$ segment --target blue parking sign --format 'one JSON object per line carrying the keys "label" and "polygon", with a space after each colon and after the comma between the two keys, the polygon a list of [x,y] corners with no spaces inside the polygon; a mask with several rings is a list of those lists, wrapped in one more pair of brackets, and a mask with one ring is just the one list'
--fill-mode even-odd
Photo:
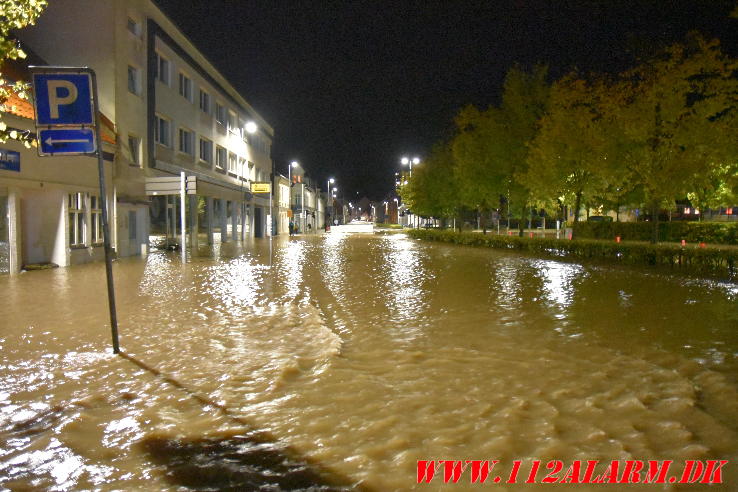
{"label": "blue parking sign", "polygon": [[43,72],[33,74],[33,83],[35,94],[36,120],[37,126],[76,125],[94,125],[93,107],[91,93],[91,77],[89,73],[63,73]]}

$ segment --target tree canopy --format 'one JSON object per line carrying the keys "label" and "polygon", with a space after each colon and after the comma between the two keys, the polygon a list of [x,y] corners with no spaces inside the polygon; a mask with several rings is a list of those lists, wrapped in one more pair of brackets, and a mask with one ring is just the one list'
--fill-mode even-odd
{"label": "tree canopy", "polygon": [[[16,39],[12,36],[11,32],[34,24],[47,4],[47,0],[0,0],[0,70],[7,60],[22,59],[26,56]],[[0,72],[0,115],[7,110],[5,103],[12,93],[22,98],[27,98],[28,84],[21,81],[10,83],[4,80],[2,72]],[[0,119],[0,142],[5,142],[8,138],[15,139],[20,139],[15,130],[8,130],[6,124]],[[26,147],[30,145],[28,141],[24,140]]]}
{"label": "tree canopy", "polygon": [[[573,209],[576,223],[581,206],[619,210],[622,205],[649,209],[656,230],[660,208],[672,209],[677,200],[688,199],[697,207],[731,206],[738,198],[738,73],[738,61],[722,53],[719,42],[691,33],[682,43],[676,43],[614,77],[572,72],[549,84],[545,66],[528,71],[515,67],[507,73],[500,105],[482,109],[467,105],[455,118],[455,136],[442,152],[435,150],[434,155],[444,155],[442,173],[422,172],[413,177],[406,192],[408,200],[433,199],[440,190],[433,181],[453,175],[459,204],[482,212],[505,203],[515,216],[524,218],[531,205],[552,209],[565,204]],[[437,215],[440,209],[427,202],[422,209]],[[440,207],[448,213],[455,207]]]}

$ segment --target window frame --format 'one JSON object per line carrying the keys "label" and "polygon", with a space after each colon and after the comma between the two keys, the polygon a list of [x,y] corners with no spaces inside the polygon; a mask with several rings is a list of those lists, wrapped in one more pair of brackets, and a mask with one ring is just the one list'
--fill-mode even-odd
{"label": "window frame", "polygon": [[227,123],[227,129],[229,133],[241,136],[238,125],[238,118],[236,113],[228,109],[226,113]]}
{"label": "window frame", "polygon": [[238,176],[238,156],[233,152],[228,152],[227,163],[228,167],[227,169],[228,173],[234,176]]}
{"label": "window frame", "polygon": [[[211,167],[213,163],[213,141],[204,137],[200,136],[199,139],[199,150],[198,159],[200,163],[206,163]],[[208,147],[208,152],[207,159],[203,159],[203,146]]]}
{"label": "window frame", "polygon": [[[154,139],[156,144],[169,148],[173,148],[172,141],[172,120],[165,116],[157,113],[155,116],[156,119],[154,131],[155,131]],[[161,140],[162,134],[161,122],[166,122],[167,125],[166,140],[167,141]]]}
{"label": "window frame", "polygon": [[215,164],[216,170],[223,171],[227,170],[228,160],[228,153],[227,149],[217,144],[215,151]]}
{"label": "window frame", "polygon": [[[129,63],[127,66],[127,82],[128,92],[135,95],[140,96],[142,93],[141,74],[141,70],[137,67]],[[130,86],[133,81],[133,87]],[[131,76],[133,72],[133,80]]]}
{"label": "window frame", "polygon": [[130,158],[130,165],[136,167],[141,167],[142,163],[142,159],[141,150],[142,139],[136,135],[132,134],[128,134],[128,142]]}
{"label": "window frame", "polygon": [[188,128],[182,127],[178,127],[178,152],[194,157],[194,132]]}
{"label": "window frame", "polygon": [[86,247],[87,226],[86,221],[86,194],[83,192],[68,193],[67,198],[68,234],[68,246],[72,249],[82,248]]}
{"label": "window frame", "polygon": [[101,246],[104,240],[102,218],[102,208],[100,197],[96,194],[90,194],[89,198],[90,202],[89,211],[90,209],[90,241],[92,246]]}
{"label": "window frame", "polygon": [[178,91],[180,95],[193,104],[193,82],[191,78],[187,76],[185,72],[180,71],[178,75]]}
{"label": "window frame", "polygon": [[[211,94],[200,87],[199,92],[199,107],[202,112],[211,116],[212,112],[212,98]],[[202,102],[205,101],[205,104]]]}
{"label": "window frame", "polygon": [[216,101],[215,106],[215,116],[216,122],[220,125],[225,127],[227,124],[228,112],[227,107],[223,105]]}
{"label": "window frame", "polygon": [[[162,55],[158,52],[156,52],[156,71],[155,78],[165,85],[171,88],[171,63],[168,58]],[[162,70],[164,64],[165,70]],[[164,78],[162,78],[162,74],[164,74]]]}

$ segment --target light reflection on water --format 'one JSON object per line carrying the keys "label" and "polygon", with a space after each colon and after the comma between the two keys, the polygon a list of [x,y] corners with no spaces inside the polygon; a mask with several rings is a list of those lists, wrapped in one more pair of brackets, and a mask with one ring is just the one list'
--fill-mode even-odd
{"label": "light reflection on water", "polygon": [[[275,238],[273,262],[266,241],[256,241],[244,250],[225,244],[217,250],[220,259],[194,258],[184,266],[176,254],[156,253],[143,260],[121,260],[115,264],[122,348],[143,365],[139,366],[110,354],[102,265],[91,265],[0,278],[0,288],[12,301],[0,306],[0,481],[5,488],[176,490],[195,486],[191,474],[170,459],[204,459],[208,480],[237,475],[243,489],[251,477],[221,468],[227,463],[247,469],[244,449],[270,450],[309,461],[329,476],[343,476],[372,490],[406,490],[414,488],[416,459],[630,459],[738,458],[738,406],[738,289],[732,284],[684,279],[634,270],[551,261],[486,250],[422,243],[400,234],[374,237],[331,234],[309,238]],[[296,468],[278,471],[285,489],[319,478],[300,475]],[[266,433],[267,443],[247,444],[257,431]],[[145,365],[162,372],[170,381],[154,375]]]}

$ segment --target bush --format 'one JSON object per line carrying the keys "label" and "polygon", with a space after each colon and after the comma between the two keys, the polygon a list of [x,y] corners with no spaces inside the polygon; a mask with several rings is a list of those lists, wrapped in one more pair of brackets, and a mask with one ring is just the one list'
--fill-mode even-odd
{"label": "bush", "polygon": [[519,250],[550,256],[584,258],[599,258],[626,264],[659,265],[684,268],[722,275],[735,276],[738,263],[738,249],[700,248],[695,246],[683,247],[673,244],[617,243],[613,241],[604,241],[583,239],[571,240],[548,238],[532,238],[463,232],[459,233],[449,230],[409,230],[408,234],[416,238],[464,245]]}
{"label": "bush", "polygon": [[[659,241],[672,242],[680,242],[684,240],[693,243],[704,242],[714,244],[727,244],[734,245],[738,244],[738,223],[694,222],[675,221],[675,222],[659,222]],[[610,240],[619,235],[623,240],[650,241],[652,233],[652,222],[578,222],[576,229],[576,238],[581,239],[601,239]]]}

